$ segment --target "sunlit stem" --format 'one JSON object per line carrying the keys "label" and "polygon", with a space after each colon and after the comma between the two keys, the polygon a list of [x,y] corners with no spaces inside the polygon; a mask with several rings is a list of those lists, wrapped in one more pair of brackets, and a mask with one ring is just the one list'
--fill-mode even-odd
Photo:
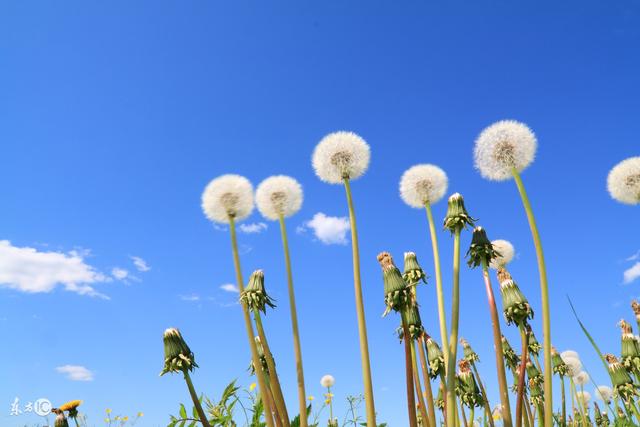
{"label": "sunlit stem", "polygon": [[584,403],[583,399],[580,398],[577,393],[577,389],[573,380],[574,379],[570,379],[570,384],[571,390],[577,403],[578,409],[583,420],[587,419],[585,417]]}
{"label": "sunlit stem", "polygon": [[464,409],[464,407],[461,400],[460,402],[459,400],[459,408],[463,422],[464,427],[468,427],[469,426]]}
{"label": "sunlit stem", "polygon": [[276,427],[282,427],[282,418],[279,413],[275,404],[273,389],[273,385],[271,382],[269,373],[265,372],[266,391],[263,395],[266,402],[262,401],[265,407],[265,413],[267,408],[271,408]]}
{"label": "sunlit stem", "polygon": [[435,223],[433,217],[431,207],[429,203],[425,204],[429,226],[432,248],[436,283],[437,305],[438,309],[440,333],[443,352],[446,364],[448,360],[449,349],[445,307],[443,288],[442,275],[438,242]]}
{"label": "sunlit stem", "polygon": [[523,418],[523,404],[525,388],[525,381],[526,367],[528,360],[528,351],[529,337],[523,325],[519,326],[521,336],[522,350],[522,356],[517,379],[517,390],[516,413],[516,427],[521,427]]}
{"label": "sunlit stem", "polygon": [[484,384],[481,378],[475,362],[471,362],[471,366],[476,377],[481,391],[483,396],[483,400],[484,410],[485,414],[488,419],[489,425],[492,427],[494,427],[494,423],[491,411],[491,408]]}
{"label": "sunlit stem", "polygon": [[491,318],[494,342],[495,357],[499,387],[502,409],[503,407],[503,423],[505,427],[512,427],[512,422],[509,395],[509,391],[506,378],[506,374],[504,360],[504,353],[502,344],[500,322],[487,264],[483,259],[482,272],[486,290]]}
{"label": "sunlit stem", "polygon": [[331,388],[330,385],[327,389],[329,403],[330,419],[333,423],[333,407],[332,403],[333,401],[333,397],[331,392]]}
{"label": "sunlit stem", "polygon": [[544,425],[552,426],[553,420],[552,376],[551,341],[551,331],[550,308],[548,285],[545,260],[541,241],[538,229],[528,196],[521,178],[517,170],[513,167],[512,172],[528,219],[536,251],[540,282],[543,324],[544,376],[544,405],[545,409],[544,414]]}
{"label": "sunlit stem", "polygon": [[288,290],[289,298],[290,314],[292,326],[297,379],[300,420],[300,427],[307,427],[307,417],[302,415],[306,413],[306,398],[303,367],[301,345],[298,325],[298,321],[296,303],[293,282],[290,254],[284,217],[280,214],[279,219],[281,235],[283,246],[287,275]]}
{"label": "sunlit stem", "polygon": [[560,376],[561,388],[562,411],[563,426],[566,426],[567,422],[566,405],[566,400],[565,383],[564,376]]}
{"label": "sunlit stem", "polygon": [[[249,313],[249,310],[245,302],[241,302],[245,324],[250,346],[252,358],[258,383],[258,392],[263,394],[268,390],[262,370],[255,340],[255,337]],[[244,290],[244,288],[237,241],[235,222],[233,217],[230,217],[229,220],[232,248],[233,257],[236,275],[237,286],[241,294]],[[272,418],[273,408],[268,406],[269,402],[269,398],[265,399],[263,395],[263,400],[265,407],[265,418],[267,427],[274,427],[274,423]]]}
{"label": "sunlit stem", "polygon": [[427,357],[424,346],[424,340],[422,336],[418,342],[419,355],[420,363],[425,384],[425,391],[426,395],[428,412],[429,420],[429,424],[433,427],[437,427],[436,420],[436,412],[434,403],[433,392],[430,379],[428,368],[428,362]]}
{"label": "sunlit stem", "polygon": [[471,424],[471,427],[474,427],[475,408],[473,405],[470,407],[470,411],[469,420]]}
{"label": "sunlit stem", "polygon": [[458,331],[459,323],[459,295],[460,251],[460,228],[454,232],[453,263],[453,284],[452,289],[451,332],[449,340],[449,353],[446,366],[446,384],[447,420],[451,421],[455,420],[457,409],[455,389],[456,375],[455,370],[457,354]]}
{"label": "sunlit stem", "polygon": [[409,424],[410,427],[418,427],[417,421],[414,387],[414,379],[412,357],[412,344],[409,330],[404,313],[402,315],[403,340],[405,349],[405,377],[406,383],[407,405]]}
{"label": "sunlit stem", "polygon": [[360,270],[360,262],[357,229],[355,214],[349,179],[345,178],[344,183],[349,212],[352,246],[355,300],[359,335],[362,371],[364,387],[364,392],[366,411],[366,419],[367,427],[377,427],[373,390],[368,343],[362,289]]}
{"label": "sunlit stem", "polygon": [[198,415],[204,427],[211,427],[209,422],[203,409],[198,396],[196,392],[190,377],[188,370],[183,369],[184,377],[186,383],[195,408]]}
{"label": "sunlit stem", "polygon": [[[431,427],[431,425],[427,411],[427,409],[423,394],[422,389],[419,370],[417,364],[417,360],[415,347],[414,340],[410,338],[411,353],[412,371],[414,380],[415,390],[418,400],[419,409],[421,414],[422,420],[421,426]],[[428,377],[424,379],[428,382]]]}

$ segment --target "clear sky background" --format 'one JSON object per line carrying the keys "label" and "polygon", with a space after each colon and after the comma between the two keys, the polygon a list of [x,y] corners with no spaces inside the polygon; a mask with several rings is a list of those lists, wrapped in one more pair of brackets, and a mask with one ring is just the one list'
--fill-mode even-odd
{"label": "clear sky background", "polygon": [[[398,196],[398,181],[405,168],[424,161],[440,165],[450,176],[449,192],[462,192],[470,212],[492,237],[512,240],[518,254],[510,269],[539,314],[540,304],[535,255],[526,219],[514,184],[485,182],[473,168],[473,140],[484,127],[505,117],[527,122],[540,138],[537,160],[523,175],[537,215],[547,256],[551,291],[553,340],[558,349],[576,349],[599,383],[607,377],[568,309],[569,294],[604,351],[619,352],[618,319],[634,320],[628,303],[639,294],[640,279],[624,285],[623,274],[639,261],[631,258],[640,250],[637,208],[617,204],[607,195],[605,181],[610,168],[624,158],[639,155],[640,113],[640,5],[637,1],[565,2],[457,2],[444,6],[415,1],[387,2],[41,1],[4,1],[0,2],[0,254],[0,425],[13,426],[39,422],[34,416],[9,417],[10,403],[46,397],[56,404],[79,397],[93,424],[100,425],[105,407],[121,414],[146,413],[141,426],[161,426],[189,396],[180,376],[158,377],[163,361],[161,332],[172,325],[181,328],[200,365],[193,378],[198,390],[216,398],[234,377],[247,387],[249,353],[237,295],[220,287],[235,281],[227,231],[216,229],[200,212],[200,194],[210,179],[229,172],[245,175],[256,185],[267,176],[284,173],[298,178],[306,191],[302,211],[288,220],[308,393],[320,397],[320,376],[334,374],[337,413],[346,412],[345,395],[360,393],[361,381],[349,244],[324,244],[308,222],[318,213],[343,218],[347,213],[343,189],[318,181],[309,162],[314,145],[329,131],[355,130],[372,145],[370,171],[352,184],[360,230],[364,290],[378,418],[394,427],[406,426],[402,348],[393,334],[398,318],[383,318],[382,276],[374,256],[387,249],[399,260],[405,250],[414,250],[431,277],[433,266],[425,213],[405,206]],[[291,412],[296,408],[293,356],[280,237],[276,225],[254,213],[245,224],[258,224],[240,235],[245,276],[258,267],[265,270],[268,289],[281,305],[266,316],[266,328],[277,359]],[[489,316],[480,271],[463,270],[461,331],[482,357],[481,371],[494,403],[498,400]],[[434,284],[419,289],[424,324],[439,341]],[[440,237],[449,304],[451,239],[442,231]],[[433,206],[437,218],[444,217],[446,202]],[[506,334],[516,343],[516,329],[506,328]],[[533,324],[541,341],[540,317]]]}

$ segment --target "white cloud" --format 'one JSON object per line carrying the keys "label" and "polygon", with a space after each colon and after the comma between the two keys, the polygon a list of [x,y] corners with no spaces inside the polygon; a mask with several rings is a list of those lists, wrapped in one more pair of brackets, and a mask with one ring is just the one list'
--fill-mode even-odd
{"label": "white cloud", "polygon": [[639,278],[640,278],[640,261],[638,261],[632,266],[623,272],[623,280],[624,284],[628,284],[634,281]]}
{"label": "white cloud", "polygon": [[191,302],[200,301],[200,296],[196,294],[190,294],[188,295],[180,295],[180,299],[183,301],[187,301]]}
{"label": "white cloud", "polygon": [[635,261],[640,260],[640,250],[633,255],[627,258],[626,257],[626,261]]}
{"label": "white cloud", "polygon": [[344,245],[348,243],[346,235],[350,228],[350,224],[347,217],[338,217],[328,216],[321,212],[315,214],[313,218],[305,223],[304,222],[304,227],[298,227],[297,232],[303,232],[308,228],[312,229],[316,238],[317,238],[323,243],[328,245],[333,244],[339,244]]}
{"label": "white cloud", "polygon": [[125,269],[119,268],[120,267],[116,267],[111,270],[112,275],[115,279],[120,280],[125,280],[129,276],[129,272]]}
{"label": "white cloud", "polygon": [[151,270],[151,268],[145,260],[137,256],[130,256],[131,259],[137,270],[141,272],[146,272],[150,270]]}
{"label": "white cloud", "polygon": [[66,290],[84,295],[94,296],[109,299],[106,295],[97,292],[92,285],[113,280],[98,271],[93,267],[84,262],[83,256],[87,252],[72,251],[68,253],[39,251],[34,248],[13,246],[8,240],[1,240],[0,245],[0,287],[5,287],[27,293],[35,293],[50,292],[60,285]]}
{"label": "white cloud", "polygon": [[94,373],[85,367],[76,365],[63,365],[65,366],[55,367],[56,371],[65,375],[66,375],[67,379],[74,381],[93,381],[94,377]]}
{"label": "white cloud", "polygon": [[238,293],[239,291],[235,284],[224,284],[220,286],[220,290],[221,289],[227,292]]}
{"label": "white cloud", "polygon": [[267,224],[263,222],[259,222],[259,223],[240,224],[239,229],[240,232],[247,234],[255,234],[260,233],[264,231],[268,228]]}

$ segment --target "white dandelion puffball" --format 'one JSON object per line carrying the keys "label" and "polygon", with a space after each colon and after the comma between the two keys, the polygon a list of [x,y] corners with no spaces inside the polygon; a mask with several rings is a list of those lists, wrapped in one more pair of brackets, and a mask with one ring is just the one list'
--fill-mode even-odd
{"label": "white dandelion puffball", "polygon": [[335,184],[342,183],[344,179],[348,179],[352,180],[358,178],[367,170],[370,159],[370,149],[368,144],[359,136],[352,132],[342,131],[338,131],[325,136],[317,145],[314,150],[312,158],[312,164],[316,174],[320,179],[328,183]]}
{"label": "white dandelion puffball", "polygon": [[597,398],[605,402],[605,403],[610,402],[613,397],[613,391],[611,387],[604,385],[600,385],[595,388],[594,393]]}
{"label": "white dandelion puffball", "polygon": [[515,252],[513,245],[507,240],[498,239],[493,241],[492,240],[493,249],[500,255],[495,258],[491,260],[490,267],[494,269],[498,269],[503,267],[507,265],[513,259]]}
{"label": "white dandelion puffball", "polygon": [[321,378],[320,382],[321,386],[325,388],[327,388],[331,387],[335,384],[335,380],[333,376],[331,375],[325,375]]}
{"label": "white dandelion puffball", "polygon": [[399,187],[402,200],[411,207],[418,208],[424,208],[426,204],[432,204],[438,201],[443,197],[447,190],[448,184],[448,179],[446,174],[442,169],[437,166],[429,164],[420,164],[412,167],[405,171],[401,178]]}
{"label": "white dandelion puffball", "polygon": [[249,180],[239,175],[227,174],[214,179],[207,185],[202,195],[202,208],[207,218],[213,221],[221,223],[229,223],[232,217],[235,221],[244,219],[250,215],[254,206],[253,188]]}
{"label": "white dandelion puffball", "polygon": [[560,355],[563,360],[566,358],[575,358],[579,360],[579,355],[576,351],[570,350],[565,350],[567,351],[563,351]]}
{"label": "white dandelion puffball", "polygon": [[301,185],[294,179],[287,176],[282,175],[270,177],[261,182],[257,188],[256,193],[256,203],[260,212],[265,218],[273,220],[278,220],[280,216],[288,217],[294,214],[300,209],[303,199],[303,193]]}
{"label": "white dandelion puffball", "polygon": [[537,147],[537,141],[535,135],[525,124],[511,120],[504,120],[495,123],[483,130],[476,140],[474,155],[476,167],[484,178],[497,181],[506,180],[512,177],[512,167],[521,173],[534,159]]}
{"label": "white dandelion puffball", "polygon": [[623,203],[633,205],[640,203],[640,157],[631,157],[619,163],[610,170],[607,180],[607,184],[608,190],[612,198]]}
{"label": "white dandelion puffball", "polygon": [[569,369],[568,375],[573,376],[581,372],[582,366],[581,360],[575,357],[569,356],[565,357],[561,356],[562,359]]}
{"label": "white dandelion puffball", "polygon": [[588,405],[591,400],[591,395],[589,392],[585,391],[577,391],[576,393],[578,400],[582,402],[585,406]]}
{"label": "white dandelion puffball", "polygon": [[577,374],[573,375],[573,381],[574,381],[576,385],[582,386],[586,385],[589,381],[590,378],[588,374],[584,371],[579,371]]}

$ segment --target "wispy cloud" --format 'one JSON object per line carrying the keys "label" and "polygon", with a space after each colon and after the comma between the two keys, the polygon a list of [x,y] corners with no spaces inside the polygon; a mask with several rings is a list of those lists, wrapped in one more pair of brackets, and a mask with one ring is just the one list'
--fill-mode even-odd
{"label": "wispy cloud", "polygon": [[186,295],[180,295],[180,299],[183,301],[194,302],[202,300],[200,299],[202,298],[198,295],[196,294],[190,294]]}
{"label": "wispy cloud", "polygon": [[124,280],[128,278],[129,274],[128,270],[122,268],[116,267],[111,270],[112,275],[115,279],[120,280]]}
{"label": "wispy cloud", "polygon": [[107,296],[96,291],[93,286],[100,283],[111,281],[112,279],[85,262],[84,257],[87,252],[77,251],[65,252],[42,251],[29,247],[21,247],[13,246],[8,240],[1,240],[0,245],[0,287],[5,287],[27,293],[42,293],[50,292],[60,285],[66,290],[79,294],[109,299]]}
{"label": "wispy cloud", "polygon": [[151,268],[145,260],[140,257],[136,256],[130,256],[131,259],[134,265],[138,271],[143,272],[147,272],[147,271],[151,270]]}
{"label": "wispy cloud", "polygon": [[632,266],[623,272],[623,283],[625,284],[629,284],[636,280],[636,279],[640,278],[640,261],[638,261]]}
{"label": "wispy cloud", "polygon": [[224,284],[220,286],[220,290],[221,289],[227,292],[235,293],[239,293],[239,291],[235,284]]}
{"label": "wispy cloud", "polygon": [[323,243],[328,245],[335,244],[346,245],[348,242],[346,235],[350,228],[350,224],[347,217],[341,217],[329,216],[321,212],[314,214],[312,219],[306,222],[295,230],[299,233],[302,233],[309,229],[313,230],[315,237]]}
{"label": "wispy cloud", "polygon": [[260,222],[256,223],[240,224],[239,229],[240,232],[247,234],[255,234],[260,233],[264,231],[268,228],[267,224],[263,222]]}
{"label": "wispy cloud", "polygon": [[640,250],[633,255],[625,259],[625,261],[636,261],[640,260]]}
{"label": "wispy cloud", "polygon": [[94,377],[94,373],[85,367],[77,365],[63,365],[55,368],[57,372],[65,375],[67,379],[74,381],[93,381]]}

